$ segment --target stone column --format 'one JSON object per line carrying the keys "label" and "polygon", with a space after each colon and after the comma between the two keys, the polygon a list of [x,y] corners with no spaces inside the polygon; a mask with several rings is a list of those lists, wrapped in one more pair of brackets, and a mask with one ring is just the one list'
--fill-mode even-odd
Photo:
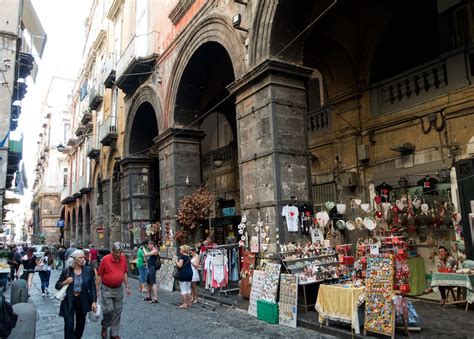
{"label": "stone column", "polygon": [[[281,242],[298,240],[301,236],[300,231],[296,233],[288,233],[286,224],[281,215],[283,206],[289,203],[292,196],[296,196],[299,204],[311,204],[309,151],[306,127],[306,98],[305,81],[313,70],[307,68],[277,61],[266,60],[227,88],[236,95],[236,101],[241,198],[242,211],[250,222],[256,222],[259,214],[263,221],[267,216],[270,224],[270,245],[267,253],[279,250],[276,245]],[[253,232],[253,226],[248,231]]]}
{"label": "stone column", "polygon": [[103,179],[102,182],[102,186],[103,208],[103,215],[102,222],[103,220],[104,237],[102,240],[102,242],[106,248],[111,248],[110,243],[110,214],[111,216],[110,204],[111,200],[109,195],[110,189],[109,185],[110,181],[109,179]]}
{"label": "stone column", "polygon": [[[162,230],[165,232],[165,224],[169,223],[174,235],[179,228],[176,224],[176,217],[180,201],[183,197],[192,193],[202,184],[201,169],[201,161],[200,142],[204,135],[203,131],[195,130],[187,130],[170,128],[153,140],[158,144],[159,148],[160,184],[160,202]],[[189,179],[189,187],[186,183],[187,176]],[[163,240],[166,240],[164,233]]]}
{"label": "stone column", "polygon": [[[130,223],[139,228],[141,223],[149,224],[152,217],[152,196],[151,167],[153,163],[153,159],[144,157],[126,157],[120,162],[121,170],[121,192],[122,206],[121,210],[122,216],[122,231],[124,242],[128,244],[131,242],[130,233],[128,226]],[[133,239],[135,244],[139,244],[142,240],[140,238]]]}

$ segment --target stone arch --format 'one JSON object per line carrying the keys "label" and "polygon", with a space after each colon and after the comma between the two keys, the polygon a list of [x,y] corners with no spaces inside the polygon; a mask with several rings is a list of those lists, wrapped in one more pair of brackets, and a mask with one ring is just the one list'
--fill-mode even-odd
{"label": "stone arch", "polygon": [[269,57],[270,53],[270,44],[271,30],[273,23],[273,18],[274,18],[278,3],[272,0],[260,0],[258,3],[251,30],[249,48],[249,67],[255,66],[265,59]]}
{"label": "stone arch", "polygon": [[186,67],[197,49],[207,42],[216,42],[222,46],[227,52],[231,59],[235,78],[241,77],[245,72],[244,61],[245,57],[243,51],[243,45],[240,41],[233,27],[228,24],[228,20],[219,16],[213,16],[207,18],[198,24],[196,28],[191,32],[188,39],[183,45],[178,53],[179,56],[174,65],[171,74],[171,82],[166,94],[165,112],[166,116],[164,120],[169,125],[173,125],[175,118],[170,116],[174,111],[174,107],[180,82]]}
{"label": "stone arch", "polygon": [[135,118],[142,104],[150,104],[154,111],[157,124],[157,130],[159,134],[161,124],[161,120],[163,116],[162,110],[161,101],[158,94],[154,88],[148,85],[144,85],[144,86],[136,90],[136,95],[132,98],[130,106],[128,110],[128,114],[126,120],[125,128],[124,147],[124,155],[126,156],[130,154],[130,141],[132,133],[132,129]]}
{"label": "stone arch", "polygon": [[80,245],[84,245],[83,241],[84,231],[84,215],[82,207],[82,205],[79,205],[77,211],[77,241],[80,242]]}
{"label": "stone arch", "polygon": [[85,247],[89,246],[91,239],[91,212],[90,205],[87,201],[85,208],[84,230],[84,247]]}

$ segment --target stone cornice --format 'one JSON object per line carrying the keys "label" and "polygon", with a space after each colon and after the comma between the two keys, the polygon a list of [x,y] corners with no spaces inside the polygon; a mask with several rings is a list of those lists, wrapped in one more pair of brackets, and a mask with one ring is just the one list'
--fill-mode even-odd
{"label": "stone cornice", "polygon": [[200,130],[188,129],[172,128],[170,128],[166,130],[161,134],[153,139],[154,143],[156,144],[160,144],[172,138],[173,138],[177,137],[187,139],[185,138],[202,139],[204,136],[204,132]]}
{"label": "stone cornice", "polygon": [[302,66],[283,62],[276,60],[268,59],[255,67],[247,73],[241,78],[228,85],[227,88],[229,92],[235,94],[235,93],[244,89],[258,81],[263,77],[269,74],[277,74],[279,73],[296,78],[307,79],[313,71],[313,69]]}
{"label": "stone cornice", "polygon": [[171,11],[168,16],[168,17],[172,22],[174,25],[178,24],[182,17],[184,16],[195,1],[196,0],[182,0],[178,2],[178,3]]}

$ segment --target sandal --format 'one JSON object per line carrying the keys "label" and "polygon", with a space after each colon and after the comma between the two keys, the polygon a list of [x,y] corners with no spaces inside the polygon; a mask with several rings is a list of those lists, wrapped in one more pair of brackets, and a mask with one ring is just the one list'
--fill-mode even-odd
{"label": "sandal", "polygon": [[147,302],[150,304],[159,303],[158,299],[153,299]]}
{"label": "sandal", "polygon": [[185,304],[183,304],[178,307],[181,309],[187,308],[189,307]]}
{"label": "sandal", "polygon": [[152,301],[152,298],[148,297],[147,297],[142,300],[144,301],[148,301],[146,302]]}

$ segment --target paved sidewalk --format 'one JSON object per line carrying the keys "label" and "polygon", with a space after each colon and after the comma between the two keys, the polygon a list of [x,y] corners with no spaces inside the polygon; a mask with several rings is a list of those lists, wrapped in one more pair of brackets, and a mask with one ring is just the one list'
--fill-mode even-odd
{"label": "paved sidewalk", "polygon": [[[336,338],[329,335],[302,328],[295,329],[283,326],[268,324],[250,316],[244,311],[224,306],[216,308],[215,312],[210,308],[197,304],[192,308],[187,310],[179,309],[180,299],[179,293],[159,290],[159,304],[148,304],[141,300],[144,295],[137,292],[139,283],[133,279],[129,279],[132,287],[132,295],[124,298],[124,309],[122,316],[120,336],[124,338],[181,338],[223,338],[227,337],[250,338]],[[58,316],[60,302],[53,298],[54,286],[61,271],[52,271],[50,287],[51,294],[49,298],[41,296],[39,275],[35,274],[30,301],[36,305],[38,312],[36,339],[58,339],[63,338],[63,318]],[[100,338],[100,322],[96,323],[87,322],[83,338]]]}

